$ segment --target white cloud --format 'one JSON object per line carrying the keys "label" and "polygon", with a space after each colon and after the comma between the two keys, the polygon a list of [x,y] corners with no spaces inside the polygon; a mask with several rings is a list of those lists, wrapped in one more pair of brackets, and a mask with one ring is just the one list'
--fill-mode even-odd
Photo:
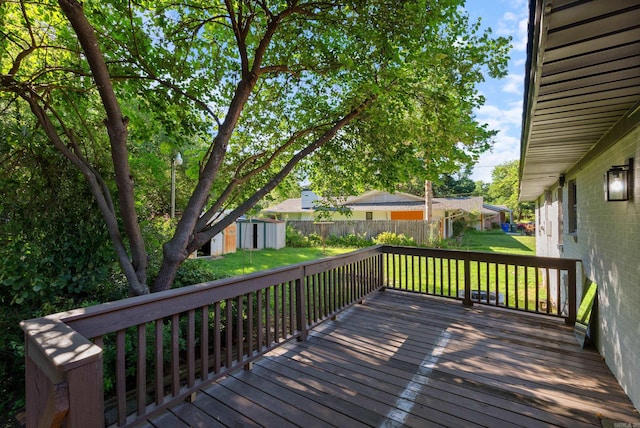
{"label": "white cloud", "polygon": [[519,21],[518,26],[518,31],[514,37],[513,44],[513,49],[522,52],[526,52],[526,49],[528,37],[527,35],[528,31],[528,18],[524,18]]}
{"label": "white cloud", "polygon": [[481,155],[470,177],[474,181],[480,180],[484,182],[491,182],[491,175],[494,168],[499,165],[511,160],[519,159],[520,152],[519,145],[519,139],[505,134],[500,131],[495,138],[495,142],[491,151]]}
{"label": "white cloud", "polygon": [[502,91],[520,96],[522,96],[523,92],[523,80],[524,76],[521,74],[510,74],[505,78],[506,82],[502,88]]}
{"label": "white cloud", "polygon": [[520,127],[521,123],[521,116],[522,110],[520,100],[506,105],[507,108],[502,108],[495,105],[490,105],[488,104],[481,107],[476,111],[476,117],[479,122],[488,124],[490,128],[505,131],[514,127]]}

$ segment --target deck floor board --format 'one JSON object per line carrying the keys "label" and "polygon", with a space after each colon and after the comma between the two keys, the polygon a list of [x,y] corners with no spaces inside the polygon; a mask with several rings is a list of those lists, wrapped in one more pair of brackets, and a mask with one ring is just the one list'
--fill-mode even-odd
{"label": "deck floor board", "polygon": [[459,302],[387,290],[340,314],[337,319],[318,325],[304,342],[290,342],[254,362],[252,371],[241,371],[225,377],[199,393],[194,401],[176,406],[167,413],[147,421],[152,426],[188,426],[343,427],[508,426],[541,427],[545,426],[598,427],[603,419],[640,424],[640,417],[596,351],[579,347],[570,328],[560,320],[480,305],[465,309]]}

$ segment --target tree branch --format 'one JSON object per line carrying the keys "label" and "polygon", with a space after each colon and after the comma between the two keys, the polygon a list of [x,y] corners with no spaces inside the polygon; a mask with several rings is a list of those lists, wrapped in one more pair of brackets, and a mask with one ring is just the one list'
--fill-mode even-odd
{"label": "tree branch", "polygon": [[146,279],[147,257],[135,207],[133,184],[128,160],[127,139],[127,121],[123,116],[113,88],[111,78],[94,31],[83,12],[81,4],[76,0],[59,0],[58,3],[74,29],[84,51],[98,89],[107,117],[105,122],[111,145],[111,152],[118,191],[120,212],[131,250],[132,263],[137,273],[139,282],[146,288]]}

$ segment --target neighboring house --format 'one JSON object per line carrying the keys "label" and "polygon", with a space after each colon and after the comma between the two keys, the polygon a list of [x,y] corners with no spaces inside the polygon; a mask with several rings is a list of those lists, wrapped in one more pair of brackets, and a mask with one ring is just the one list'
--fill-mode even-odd
{"label": "neighboring house", "polygon": [[[427,219],[427,207],[429,202],[422,197],[400,192],[392,193],[374,190],[358,196],[343,197],[338,199],[338,206],[348,209],[350,213],[346,215],[335,208],[331,215],[331,221],[350,220],[425,220],[441,222],[441,236],[447,237],[451,236],[453,222],[461,218],[477,229],[482,229],[487,223],[489,228],[492,222],[500,222],[500,213],[504,209],[483,204],[483,197],[437,198],[431,198],[431,219]],[[262,214],[284,220],[303,220],[312,221],[316,219],[320,198],[308,190],[304,190],[301,198],[288,199],[275,206],[263,210]]]}
{"label": "neighboring house", "polygon": [[[592,319],[591,336],[598,350],[636,407],[640,409],[640,185],[638,169],[640,162],[640,16],[640,1],[553,2],[546,0],[531,0],[522,138],[520,196],[521,201],[535,201],[537,255],[581,259],[584,278],[598,285],[597,303]],[[607,175],[610,183],[620,186],[606,191]],[[629,185],[629,197],[623,197],[623,185]],[[630,179],[619,181],[626,174]]]}

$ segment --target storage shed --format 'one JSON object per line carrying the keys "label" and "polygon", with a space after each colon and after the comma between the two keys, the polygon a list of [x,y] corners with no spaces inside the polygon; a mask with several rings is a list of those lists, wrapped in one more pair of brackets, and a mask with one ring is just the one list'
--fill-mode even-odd
{"label": "storage shed", "polygon": [[286,221],[267,219],[251,219],[249,220],[240,220],[237,222],[238,226],[237,241],[237,247],[243,249],[262,249],[266,248],[279,249],[285,247],[286,243]]}
{"label": "storage shed", "polygon": [[236,252],[237,230],[237,225],[233,223],[228,226],[220,233],[215,236],[197,251],[197,257],[215,257]]}

